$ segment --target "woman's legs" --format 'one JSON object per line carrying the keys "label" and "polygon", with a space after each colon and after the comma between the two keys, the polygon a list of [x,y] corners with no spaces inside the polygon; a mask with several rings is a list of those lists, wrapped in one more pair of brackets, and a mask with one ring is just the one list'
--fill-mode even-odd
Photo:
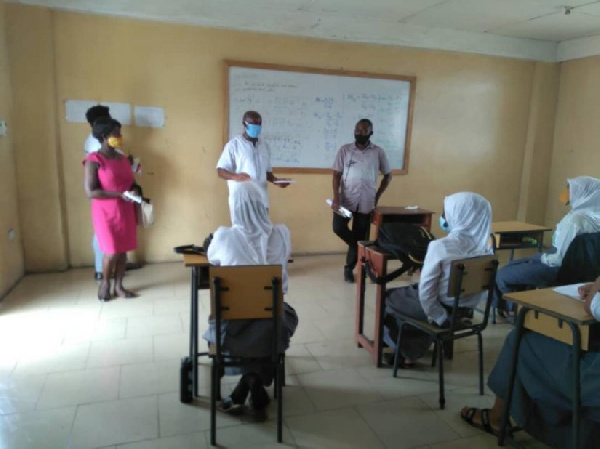
{"label": "woman's legs", "polygon": [[125,273],[127,257],[126,259],[126,253],[120,253],[116,255],[115,278],[114,295],[127,298],[131,298],[136,296],[135,293],[124,288],[123,283],[123,278]]}
{"label": "woman's legs", "polygon": [[114,273],[118,255],[112,254],[104,254],[102,261],[102,268],[103,278],[99,286],[98,293],[98,299],[101,301],[107,301],[111,299],[110,290],[110,282]]}

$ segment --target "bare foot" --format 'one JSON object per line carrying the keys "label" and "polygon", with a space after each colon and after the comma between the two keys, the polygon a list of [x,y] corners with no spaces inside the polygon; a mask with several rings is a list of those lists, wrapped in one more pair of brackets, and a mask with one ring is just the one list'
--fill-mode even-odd
{"label": "bare foot", "polygon": [[118,288],[115,288],[114,292],[114,296],[117,297],[130,298],[134,298],[138,296],[136,293],[126,289],[122,287]]}
{"label": "bare foot", "polygon": [[110,290],[110,283],[105,281],[100,283],[98,290],[98,300],[99,300],[103,302],[109,301],[111,299]]}

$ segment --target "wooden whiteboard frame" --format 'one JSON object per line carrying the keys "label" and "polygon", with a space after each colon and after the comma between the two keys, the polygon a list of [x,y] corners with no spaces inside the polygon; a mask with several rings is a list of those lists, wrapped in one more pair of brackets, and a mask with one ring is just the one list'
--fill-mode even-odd
{"label": "wooden whiteboard frame", "polygon": [[[410,95],[408,107],[403,165],[403,169],[393,169],[391,174],[408,174],[408,168],[413,118],[413,114],[416,91],[416,77],[403,75],[382,74],[366,72],[326,69],[313,68],[298,66],[290,66],[275,64],[230,60],[224,60],[224,121],[223,146],[229,141],[229,68],[234,67],[261,69],[280,71],[287,71],[305,73],[365,78],[382,79],[405,81],[410,83]],[[280,167],[273,168],[273,172],[282,173],[331,173],[332,169],[324,168]]]}

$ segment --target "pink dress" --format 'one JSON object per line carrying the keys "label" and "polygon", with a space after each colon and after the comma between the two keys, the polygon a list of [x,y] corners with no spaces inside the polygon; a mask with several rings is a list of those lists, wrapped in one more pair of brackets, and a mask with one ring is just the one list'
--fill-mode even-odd
{"label": "pink dress", "polygon": [[[122,253],[136,249],[137,243],[136,215],[134,203],[126,201],[121,198],[92,199],[92,218],[93,226],[101,251],[105,254],[113,254]],[[101,190],[124,192],[130,190],[134,180],[129,161],[126,157],[122,156],[115,159],[108,159],[98,152],[94,152],[87,156],[83,163],[90,161],[99,164],[98,175]]]}

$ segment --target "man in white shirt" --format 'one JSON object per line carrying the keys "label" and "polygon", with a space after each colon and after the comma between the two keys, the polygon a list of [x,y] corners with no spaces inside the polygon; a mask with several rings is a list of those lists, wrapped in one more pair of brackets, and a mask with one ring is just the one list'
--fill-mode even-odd
{"label": "man in white shirt", "polygon": [[[383,149],[370,142],[370,137],[373,133],[373,125],[369,119],[361,119],[355,126],[354,131],[355,143],[346,144],[339,149],[333,165],[333,201],[331,207],[334,211],[333,218],[333,231],[349,246],[344,267],[344,280],[350,283],[354,282],[353,270],[357,262],[357,242],[365,239],[370,223],[371,213],[391,181],[391,169],[387,158]],[[353,213],[353,224],[351,231],[348,226],[350,219],[335,213],[341,205]],[[377,190],[377,181],[379,172],[383,173],[383,178]]]}
{"label": "man in white shirt", "polygon": [[[247,111],[244,115],[242,121],[244,128],[244,133],[234,137],[226,144],[217,164],[217,171],[219,177],[228,181],[229,193],[229,205],[231,214],[233,218],[233,207],[232,200],[234,191],[238,183],[253,180],[260,186],[265,198],[265,205],[269,206],[267,187],[267,182],[275,183],[278,179],[273,175],[270,158],[271,151],[267,143],[259,139],[262,129],[262,117],[257,111]],[[281,188],[287,187],[287,183],[277,184]]]}

